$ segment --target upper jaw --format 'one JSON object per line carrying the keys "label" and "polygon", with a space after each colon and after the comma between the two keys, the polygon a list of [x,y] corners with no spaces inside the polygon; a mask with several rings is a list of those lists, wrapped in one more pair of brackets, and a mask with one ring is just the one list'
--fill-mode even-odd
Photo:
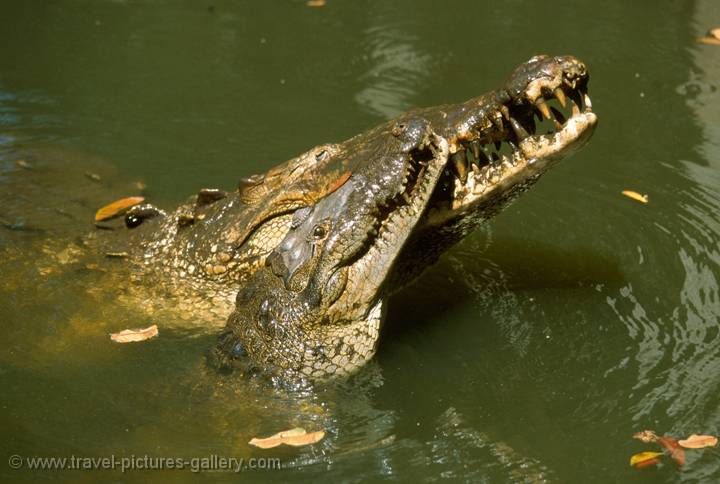
{"label": "upper jaw", "polygon": [[536,56],[516,69],[503,88],[455,106],[444,108],[441,112],[441,119],[436,121],[449,143],[450,159],[438,195],[429,219],[431,223],[440,223],[470,209],[477,209],[487,199],[527,181],[532,182],[554,162],[570,155],[582,147],[590,138],[597,123],[587,91],[589,77],[586,66],[579,60],[570,56],[558,57]]}

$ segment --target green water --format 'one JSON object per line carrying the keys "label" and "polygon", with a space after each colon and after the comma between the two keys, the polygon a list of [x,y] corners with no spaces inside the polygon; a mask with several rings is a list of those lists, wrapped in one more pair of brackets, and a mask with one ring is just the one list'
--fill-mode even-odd
{"label": "green water", "polygon": [[[91,166],[117,170],[116,181],[143,179],[153,200],[170,205],[205,185],[232,188],[239,178],[268,168],[322,142],[343,140],[409,108],[464,100],[499,85],[515,65],[538,53],[574,54],[588,63],[591,74],[590,92],[601,123],[589,147],[545,177],[531,192],[456,248],[393,301],[376,359],[356,376],[332,386],[300,393],[273,391],[208,369],[204,352],[214,343],[214,332],[202,328],[164,329],[158,339],[139,345],[111,345],[106,332],[137,322],[107,301],[88,303],[80,274],[33,281],[22,262],[3,266],[2,280],[19,288],[0,292],[0,478],[9,482],[42,480],[135,482],[148,480],[363,481],[381,477],[420,481],[457,480],[488,482],[717,482],[720,478],[720,450],[687,451],[687,464],[679,470],[668,458],[660,469],[633,470],[627,463],[632,453],[658,449],[630,438],[644,428],[680,438],[694,433],[720,434],[720,218],[720,47],[696,45],[694,38],[720,23],[720,4],[712,0],[611,2],[328,1],[324,8],[308,8],[303,1],[29,1],[4,2],[0,22],[0,172],[13,166],[10,150],[18,144],[55,147],[45,162],[69,172]],[[34,471],[10,469],[9,456],[126,457],[147,455],[157,457],[277,457],[284,469],[241,473],[174,471]],[[295,426],[327,429],[325,440],[311,447],[258,450],[247,446],[248,439]],[[34,260],[32,235],[0,228],[0,243]],[[645,206],[620,195],[623,188],[650,194]],[[29,190],[26,202],[43,201],[44,192]],[[0,174],[0,197],[9,204],[5,180]]]}

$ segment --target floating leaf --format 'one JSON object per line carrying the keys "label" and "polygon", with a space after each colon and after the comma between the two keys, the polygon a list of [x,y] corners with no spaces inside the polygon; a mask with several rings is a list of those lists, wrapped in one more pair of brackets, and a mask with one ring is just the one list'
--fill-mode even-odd
{"label": "floating leaf", "polygon": [[720,38],[712,37],[699,37],[701,38],[697,38],[697,42],[702,44],[711,45],[720,45]]}
{"label": "floating leaf", "polygon": [[686,439],[677,441],[679,445],[685,448],[692,449],[698,449],[700,448],[716,446],[718,442],[718,438],[714,436],[706,435],[701,435],[693,434]]}
{"label": "floating leaf", "polygon": [[654,452],[646,451],[633,455],[630,459],[630,465],[640,468],[645,467],[659,463],[659,459],[664,454],[661,452]]}
{"label": "floating leaf", "polygon": [[677,464],[679,466],[683,466],[685,463],[685,452],[679,444],[678,441],[670,437],[663,436],[657,438],[657,442],[663,447],[664,447],[671,457]]}
{"label": "floating leaf", "polygon": [[138,196],[134,197],[128,197],[113,202],[99,209],[95,215],[95,221],[104,221],[118,216],[125,212],[127,209],[144,201],[144,197]]}
{"label": "floating leaf", "polygon": [[715,27],[717,28],[713,28],[708,31],[708,35],[711,37],[713,37],[720,40],[720,27]]}
{"label": "floating leaf", "polygon": [[157,324],[143,329],[126,329],[117,333],[110,333],[111,340],[120,343],[124,343],[137,342],[147,340],[157,336],[159,334]]}
{"label": "floating leaf", "polygon": [[326,2],[326,0],[309,0],[306,2],[306,6],[311,7],[321,7],[325,6]]}
{"label": "floating leaf", "polygon": [[325,434],[324,430],[308,433],[303,428],[295,428],[285,431],[283,431],[266,438],[253,438],[248,444],[264,449],[273,448],[283,444],[294,446],[303,446],[313,444],[321,440]]}
{"label": "floating leaf", "polygon": [[648,195],[643,195],[631,190],[624,190],[623,189],[622,194],[626,196],[642,203],[648,203],[649,200]]}

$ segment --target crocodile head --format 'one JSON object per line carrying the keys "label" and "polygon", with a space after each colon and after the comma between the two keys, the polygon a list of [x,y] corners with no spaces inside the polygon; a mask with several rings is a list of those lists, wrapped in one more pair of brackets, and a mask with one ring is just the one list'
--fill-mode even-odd
{"label": "crocodile head", "polygon": [[572,57],[536,56],[516,69],[504,87],[461,104],[414,111],[336,146],[335,154],[352,168],[314,204],[296,211],[285,237],[237,293],[236,304],[214,354],[225,362],[232,360],[247,368],[259,369],[283,378],[294,377],[317,379],[346,374],[358,368],[374,354],[387,297],[483,220],[491,217],[537,180],[555,162],[585,145],[597,123],[587,95],[588,74],[584,64]]}

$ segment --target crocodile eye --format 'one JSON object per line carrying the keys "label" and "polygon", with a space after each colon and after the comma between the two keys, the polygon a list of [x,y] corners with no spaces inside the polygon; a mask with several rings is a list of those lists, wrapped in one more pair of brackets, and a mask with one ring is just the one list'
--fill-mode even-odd
{"label": "crocodile eye", "polygon": [[312,235],[315,240],[320,240],[324,239],[327,235],[327,229],[322,225],[317,225],[313,228]]}
{"label": "crocodile eye", "polygon": [[315,154],[315,158],[317,162],[323,161],[323,160],[327,158],[328,154],[327,150],[325,150],[323,149]]}

